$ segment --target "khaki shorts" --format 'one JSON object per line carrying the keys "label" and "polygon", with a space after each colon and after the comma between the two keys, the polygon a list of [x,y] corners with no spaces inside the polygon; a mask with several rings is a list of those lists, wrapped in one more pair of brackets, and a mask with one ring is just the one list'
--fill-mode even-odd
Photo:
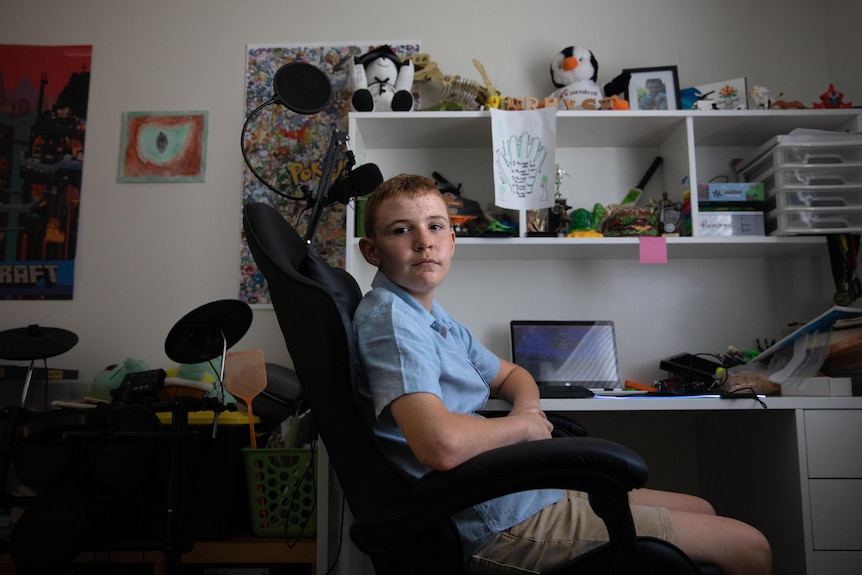
{"label": "khaki shorts", "polygon": [[[608,541],[608,533],[602,520],[592,511],[585,492],[566,491],[564,497],[556,503],[547,507],[525,521],[493,536],[489,542],[472,557],[468,564],[468,573],[537,573],[551,566],[560,564]],[[669,511],[664,508],[637,506],[632,505],[632,513],[637,534],[656,537],[673,542],[673,532]]]}

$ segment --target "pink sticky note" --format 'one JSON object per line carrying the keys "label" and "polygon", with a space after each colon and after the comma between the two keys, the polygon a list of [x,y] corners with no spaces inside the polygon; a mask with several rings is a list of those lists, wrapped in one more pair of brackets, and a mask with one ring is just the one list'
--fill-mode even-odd
{"label": "pink sticky note", "polygon": [[655,237],[641,236],[639,239],[639,251],[640,263],[645,264],[665,264],[668,262],[666,240],[664,237]]}

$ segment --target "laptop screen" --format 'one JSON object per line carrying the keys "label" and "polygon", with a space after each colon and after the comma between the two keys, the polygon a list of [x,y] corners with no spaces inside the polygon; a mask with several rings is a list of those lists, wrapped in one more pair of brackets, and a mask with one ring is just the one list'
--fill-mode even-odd
{"label": "laptop screen", "polygon": [[615,389],[621,386],[614,327],[613,321],[529,321],[513,320],[511,324],[511,347],[513,362],[527,370],[541,387],[550,386],[573,386],[604,389]]}

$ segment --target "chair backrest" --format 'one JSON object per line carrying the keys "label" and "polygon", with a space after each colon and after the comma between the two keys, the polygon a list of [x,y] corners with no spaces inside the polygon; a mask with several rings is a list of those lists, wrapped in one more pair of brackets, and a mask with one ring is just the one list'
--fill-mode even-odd
{"label": "chair backrest", "polygon": [[[244,229],[249,248],[259,269],[265,276],[274,310],[297,375],[335,472],[357,524],[364,518],[366,527],[389,510],[402,509],[410,497],[410,480],[388,463],[361,414],[356,383],[360,373],[351,317],[363,295],[354,278],[344,270],[333,268],[309,252],[307,244],[277,210],[266,204],[247,204],[243,211]],[[405,572],[426,575],[458,572],[463,561],[460,539],[451,521],[429,521],[423,535],[379,549],[351,530],[354,541],[371,559],[378,575],[400,575]]]}
{"label": "chair backrest", "polygon": [[395,499],[407,493],[408,485],[384,459],[370,431],[361,418],[355,391],[355,380],[358,376],[357,354],[351,326],[352,315],[362,295],[354,278],[344,270],[332,267],[309,252],[307,244],[276,209],[266,204],[255,203],[244,206],[243,217],[245,235],[256,264],[266,279],[270,296],[288,351],[320,435],[353,513],[358,517],[387,506]]}

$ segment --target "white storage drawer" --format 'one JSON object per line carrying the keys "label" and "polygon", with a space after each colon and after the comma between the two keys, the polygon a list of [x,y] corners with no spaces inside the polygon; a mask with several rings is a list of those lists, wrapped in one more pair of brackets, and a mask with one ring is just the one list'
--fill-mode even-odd
{"label": "white storage drawer", "polygon": [[764,185],[765,192],[769,194],[780,188],[805,186],[806,187],[839,186],[862,186],[862,163],[852,164],[824,165],[787,165],[771,170],[763,175],[760,180]]}
{"label": "white storage drawer", "polygon": [[[862,412],[855,410],[816,410],[806,409],[804,413],[805,425],[805,436],[808,464],[808,478],[853,478],[862,479],[862,425]],[[856,505],[856,512],[862,517],[862,499]]]}
{"label": "white storage drawer", "polygon": [[843,142],[792,142],[788,141],[778,144],[768,152],[744,166],[740,170],[746,181],[756,181],[773,168],[784,166],[788,164],[803,164],[811,166],[828,164],[829,165],[847,163],[862,162],[862,138],[854,139]]}
{"label": "white storage drawer", "polygon": [[812,208],[778,209],[768,213],[765,219],[765,230],[768,235],[792,235],[850,233],[862,233],[862,207],[856,208]]}
{"label": "white storage drawer", "polygon": [[810,479],[809,485],[814,550],[862,551],[862,479]]}
{"label": "white storage drawer", "polygon": [[776,209],[821,208],[862,208],[862,186],[821,186],[816,188],[794,187],[777,189],[765,199],[763,211],[768,213]]}

